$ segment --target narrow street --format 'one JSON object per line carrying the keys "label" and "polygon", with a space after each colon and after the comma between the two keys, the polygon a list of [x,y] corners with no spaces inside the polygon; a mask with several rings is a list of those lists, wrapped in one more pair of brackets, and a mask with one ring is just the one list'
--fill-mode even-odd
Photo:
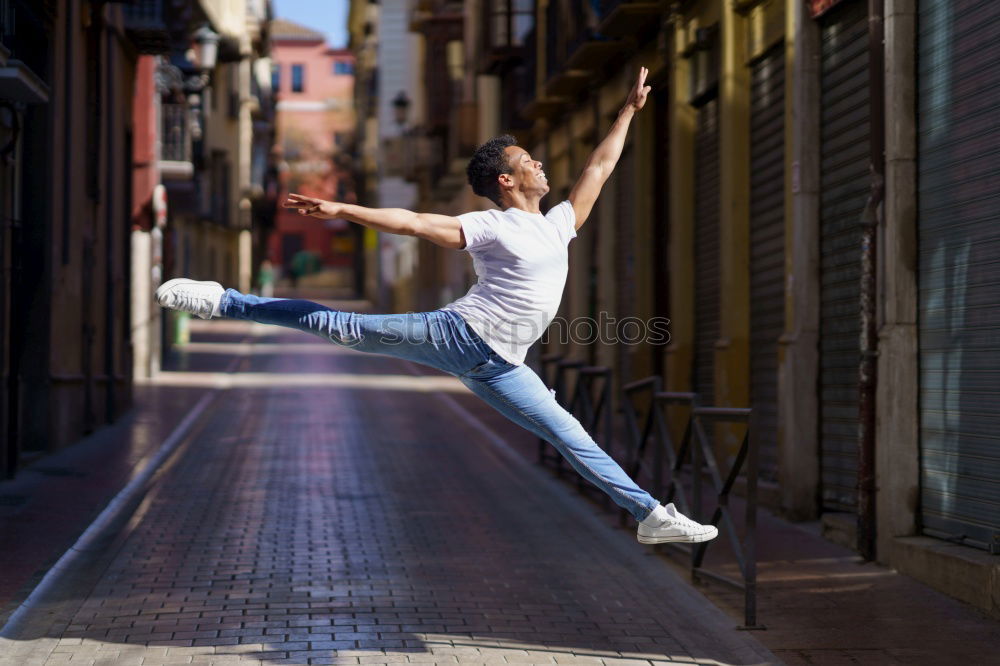
{"label": "narrow street", "polygon": [[452,377],[419,375],[409,364],[336,347],[301,333],[234,322],[212,322],[193,325],[193,341],[159,381],[166,386],[224,387],[158,475],[131,521],[108,544],[107,552],[57,585],[59,610],[32,619],[25,634],[0,640],[0,665],[26,664],[323,663],[759,663],[776,661],[772,655],[656,557],[599,518],[591,505],[508,447],[506,437],[531,437],[513,426],[497,428],[489,410]]}

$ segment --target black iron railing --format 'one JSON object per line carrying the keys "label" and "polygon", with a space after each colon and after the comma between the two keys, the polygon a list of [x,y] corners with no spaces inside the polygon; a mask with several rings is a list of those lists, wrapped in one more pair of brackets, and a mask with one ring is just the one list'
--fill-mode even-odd
{"label": "black iron railing", "polygon": [[192,138],[190,128],[190,114],[188,106],[184,104],[168,103],[162,103],[161,108],[162,134],[162,146],[161,159],[166,161],[191,162],[192,158]]}
{"label": "black iron railing", "polygon": [[[688,399],[693,406],[695,394],[665,393],[661,391],[662,381],[657,375],[623,385],[622,411],[626,428],[626,470],[631,478],[638,480],[644,473],[652,480],[651,494],[665,503],[674,502],[684,514],[690,514],[690,507],[680,482],[682,463],[686,458],[688,433],[683,434],[681,446],[677,446],[673,440],[663,406]],[[621,517],[623,524],[628,515],[623,512]]]}
{"label": "black iron railing", "polygon": [[[565,390],[567,370],[584,366],[584,361],[567,360],[560,354],[541,356],[542,376],[543,381],[552,391],[557,402],[566,408]],[[554,461],[557,473],[561,475],[563,470],[563,457],[556,452],[549,450],[547,441],[539,437],[538,446],[538,461],[543,464],[549,461]]]}
{"label": "black iron railing", "polygon": [[[611,368],[585,365],[585,361],[565,359],[560,355],[548,355],[541,358],[543,369],[543,381],[553,375],[551,387],[557,401],[577,419],[594,440],[608,455],[613,457],[612,381],[613,375]],[[538,453],[540,463],[554,461],[557,473],[562,474],[563,468],[563,456],[549,450],[546,440],[540,438]],[[577,486],[580,491],[588,491],[596,488],[578,475]],[[574,371],[576,375],[572,390],[567,399],[568,374]],[[610,499],[605,494],[601,497],[606,507],[610,507]]]}
{"label": "black iron railing", "polygon": [[563,7],[558,2],[550,2],[546,10],[546,76],[549,80],[568,66],[571,60],[571,56],[587,42],[602,41],[606,39],[599,31],[599,26],[606,13],[602,8],[593,6],[590,2],[572,2]]}
{"label": "black iron railing", "polygon": [[[645,470],[651,476],[655,496],[678,506],[679,510],[694,519],[718,527],[737,562],[741,580],[736,580],[703,568],[705,552],[716,541],[702,542],[690,548],[692,577],[708,577],[744,590],[745,628],[759,628],[756,616],[756,535],[758,452],[751,408],[739,408],[699,406],[697,393],[660,392],[660,377],[652,377],[623,386],[623,408],[628,432],[629,466],[628,471],[634,479]],[[741,445],[727,473],[723,474],[705,427],[706,423],[727,422],[744,424],[745,428]],[[741,535],[729,507],[732,491],[739,477],[745,478],[745,516]],[[688,415],[680,442],[674,442],[664,410],[671,407],[686,409]],[[704,486],[706,475],[715,501],[710,518],[706,519]],[[689,492],[685,492],[683,480],[688,480]]]}
{"label": "black iron railing", "polygon": [[[691,410],[691,427],[687,438],[691,448],[692,470],[692,498],[693,514],[702,520],[701,470],[703,466],[708,470],[709,478],[716,496],[716,504],[709,522],[724,531],[738,564],[742,578],[741,582],[702,568],[705,552],[711,542],[698,543],[692,550],[692,575],[709,577],[744,590],[745,614],[745,629],[759,628],[756,616],[756,537],[757,481],[759,472],[758,449],[754,435],[752,410],[748,408],[696,407]],[[712,423],[719,421],[741,423],[746,426],[743,440],[736,456],[724,478],[715,459],[711,443],[704,431],[704,421]],[[735,484],[745,467],[745,517],[742,540],[729,507],[729,499]]]}
{"label": "black iron railing", "polygon": [[132,1],[122,5],[123,16],[125,20],[125,26],[127,30],[140,29],[158,29],[165,28],[164,13],[164,0],[130,0]]}
{"label": "black iron railing", "polygon": [[[554,354],[542,357],[542,380],[555,391],[556,400],[573,414],[591,434],[601,433],[595,440],[610,456],[614,451],[625,457],[625,471],[636,481],[651,481],[652,494],[664,503],[674,503],[680,511],[696,520],[718,527],[724,538],[692,545],[666,544],[689,554],[692,578],[711,578],[744,591],[744,629],[762,628],[757,624],[756,570],[756,543],[757,485],[759,462],[753,411],[747,408],[701,406],[695,393],[662,391],[662,378],[655,376],[632,382],[621,388],[621,407],[625,428],[625,438],[620,447],[614,444],[611,401],[612,370]],[[720,422],[742,424],[744,428],[740,447],[726,472],[719,464],[705,426]],[[739,570],[739,580],[705,569],[704,564],[707,549],[716,542],[728,544]],[[742,528],[738,527],[730,506],[733,490],[741,477],[745,483],[742,495],[744,518]],[[562,457],[548,449],[545,440],[539,439],[539,463],[554,461],[557,474],[562,472]],[[685,413],[683,433],[678,441],[673,436],[668,413],[670,409]],[[566,389],[570,372],[577,373],[574,389],[567,399]],[[628,514],[621,512],[623,523]],[[705,499],[714,495],[714,503]]]}

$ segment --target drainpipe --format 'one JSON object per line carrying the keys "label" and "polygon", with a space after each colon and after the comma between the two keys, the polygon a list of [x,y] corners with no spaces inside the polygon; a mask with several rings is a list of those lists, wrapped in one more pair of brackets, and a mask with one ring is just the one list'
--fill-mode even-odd
{"label": "drainpipe", "polygon": [[868,0],[870,140],[870,157],[871,191],[862,216],[860,312],[861,316],[859,377],[858,502],[857,549],[864,559],[873,560],[876,555],[876,537],[875,438],[877,371],[876,281],[877,261],[877,232],[882,222],[885,181],[884,154],[884,99],[883,66],[884,60],[883,37],[884,0]]}

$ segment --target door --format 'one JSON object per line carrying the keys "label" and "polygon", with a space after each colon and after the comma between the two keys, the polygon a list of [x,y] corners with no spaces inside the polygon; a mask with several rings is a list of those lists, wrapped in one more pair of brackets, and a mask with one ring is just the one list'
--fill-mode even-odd
{"label": "door", "polygon": [[701,404],[708,405],[714,404],[714,366],[715,344],[719,337],[719,152],[718,103],[716,98],[711,98],[698,109],[695,142],[695,327],[693,389],[698,393]]}
{"label": "door", "polygon": [[750,194],[750,357],[751,405],[757,417],[760,475],[764,480],[776,482],[778,473],[777,426],[778,340],[784,329],[784,84],[785,80],[784,43],[778,43],[751,65]]}
{"label": "door", "polygon": [[867,2],[851,0],[838,5],[821,19],[821,84],[820,311],[820,356],[819,403],[821,483],[821,511],[854,511],[857,505],[858,373],[859,369],[861,216],[870,190],[869,165],[869,132]]}

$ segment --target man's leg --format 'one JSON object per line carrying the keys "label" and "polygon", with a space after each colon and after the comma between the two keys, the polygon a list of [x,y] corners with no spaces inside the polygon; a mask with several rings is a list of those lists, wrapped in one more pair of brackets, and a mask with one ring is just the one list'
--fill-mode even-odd
{"label": "man's leg", "polygon": [[478,369],[460,377],[461,381],[475,393],[511,420],[553,444],[578,473],[603,491],[641,522],[659,505],[658,501],[641,488],[600,448],[575,417],[563,408],[538,376],[526,365],[516,366],[500,362],[492,372],[489,368]]}
{"label": "man's leg", "polygon": [[397,314],[363,314],[337,310],[306,300],[256,297],[229,288],[222,296],[219,308],[221,316],[287,327],[315,334],[336,344],[364,352],[387,355],[420,363],[456,375],[465,372],[481,359],[471,332],[457,314],[443,311]]}

